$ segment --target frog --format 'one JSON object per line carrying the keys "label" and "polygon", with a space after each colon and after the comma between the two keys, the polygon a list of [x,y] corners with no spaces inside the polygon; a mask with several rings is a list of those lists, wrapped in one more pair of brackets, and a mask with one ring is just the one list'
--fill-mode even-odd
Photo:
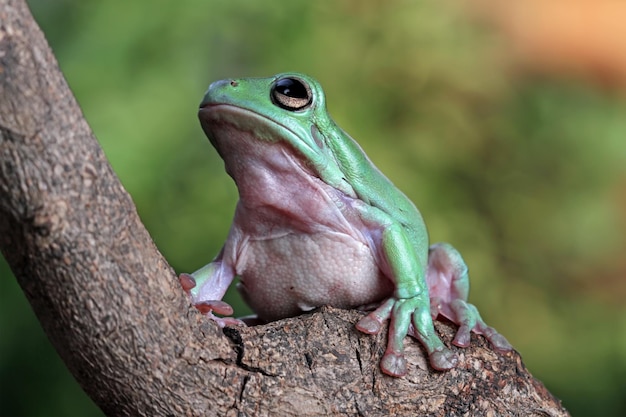
{"label": "frog", "polygon": [[355,324],[358,331],[371,335],[380,334],[388,323],[387,345],[379,365],[382,373],[400,378],[409,372],[404,350],[405,337],[411,336],[421,342],[433,370],[444,371],[459,365],[459,355],[440,339],[433,322],[440,317],[459,325],[451,344],[463,348],[470,346],[471,333],[483,335],[497,352],[506,352],[512,349],[506,338],[484,322],[475,306],[468,302],[469,288],[468,267],[458,251],[447,243],[431,244],[423,217],[412,201],[373,164],[359,144],[335,123],[327,111],[324,91],[315,78],[296,72],[278,74],[268,78],[248,78],[226,79],[211,83],[201,102],[198,115],[202,129],[223,161],[226,173],[235,181],[239,196],[231,226],[224,245],[212,261],[195,272],[179,274],[180,284],[198,310],[222,327],[245,324],[232,316],[233,308],[221,299],[236,276],[239,280],[237,287],[244,300],[256,314],[257,324],[299,315],[325,305],[346,309],[361,309],[365,315]]}

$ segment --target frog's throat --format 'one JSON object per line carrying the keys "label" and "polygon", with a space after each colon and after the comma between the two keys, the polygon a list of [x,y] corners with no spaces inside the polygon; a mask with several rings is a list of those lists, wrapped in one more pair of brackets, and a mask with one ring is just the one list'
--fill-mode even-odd
{"label": "frog's throat", "polygon": [[346,181],[339,165],[320,137],[312,134],[314,123],[301,123],[297,120],[292,123],[282,123],[276,120],[278,116],[270,117],[249,109],[227,103],[207,104],[200,108],[199,115],[202,126],[210,141],[225,160],[225,156],[223,152],[225,136],[223,126],[227,125],[235,130],[249,134],[261,142],[272,143],[282,142],[287,144],[297,153],[301,156],[303,162],[318,176],[326,182],[350,196],[356,195],[353,189]]}

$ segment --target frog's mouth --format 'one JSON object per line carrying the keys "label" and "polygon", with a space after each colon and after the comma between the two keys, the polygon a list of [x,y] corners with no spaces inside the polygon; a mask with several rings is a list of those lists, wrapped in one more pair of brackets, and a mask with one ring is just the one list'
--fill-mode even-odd
{"label": "frog's mouth", "polygon": [[[283,115],[277,114],[272,117],[229,103],[209,103],[201,105],[199,116],[203,130],[224,161],[227,172],[237,181],[241,174],[245,174],[245,165],[254,161],[262,163],[276,162],[279,153],[291,160],[290,164],[299,166],[299,171],[307,175],[318,179],[351,197],[356,197],[356,192],[345,179],[339,163],[326,145],[316,125],[311,122],[306,123]],[[280,164],[276,163],[272,169],[282,173]],[[282,117],[287,121],[276,121]]]}
{"label": "frog's mouth", "polygon": [[[297,126],[279,122],[274,119],[254,111],[230,104],[224,103],[208,103],[202,105],[199,110],[199,117],[203,130],[222,158],[226,160],[228,153],[240,153],[246,151],[241,147],[246,147],[255,149],[270,144],[279,144],[286,149],[290,149],[303,166],[314,175],[319,177],[319,171],[313,167],[328,159],[322,153],[320,147],[310,136],[304,128],[293,129]],[[233,141],[238,144],[235,149]]]}
{"label": "frog's mouth", "polygon": [[309,158],[296,146],[302,141],[294,141],[295,134],[283,125],[254,112],[231,106],[219,105],[201,109],[200,116],[204,130],[224,161],[225,169],[236,183],[242,207],[256,212],[255,216],[261,216],[265,219],[278,215],[283,223],[288,219],[299,220],[295,223],[310,224],[306,221],[300,221],[305,212],[320,210],[320,206],[333,206],[330,195],[335,195],[339,191],[329,185]]}
{"label": "frog's mouth", "polygon": [[199,110],[199,118],[204,131],[209,135],[212,125],[227,124],[231,125],[242,131],[248,132],[252,134],[259,140],[269,142],[283,141],[290,144],[297,148],[303,147],[308,150],[307,154],[316,150],[315,143],[311,143],[308,139],[308,132],[303,128],[298,128],[298,125],[294,124],[281,123],[274,118],[269,117],[255,111],[231,104],[225,103],[208,103],[202,105]]}
{"label": "frog's mouth", "polygon": [[307,141],[307,137],[285,125],[265,116],[253,111],[229,104],[206,104],[199,109],[199,116],[202,127],[210,141],[225,162],[226,171],[239,183],[253,171],[258,175],[258,167],[263,166],[266,171],[270,171],[275,175],[287,175],[288,170],[293,172],[295,165],[301,173],[314,177],[320,178],[320,174],[312,160],[320,160],[319,148],[311,146]]}

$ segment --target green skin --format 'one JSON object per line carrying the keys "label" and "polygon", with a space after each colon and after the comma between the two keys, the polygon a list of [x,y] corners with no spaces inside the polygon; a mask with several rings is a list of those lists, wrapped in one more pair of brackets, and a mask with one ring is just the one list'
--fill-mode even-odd
{"label": "green skin", "polygon": [[267,78],[224,80],[212,84],[202,101],[199,115],[203,128],[225,163],[226,170],[236,182],[240,197],[229,236],[222,250],[211,263],[192,274],[180,274],[180,282],[198,309],[222,326],[242,323],[231,317],[217,317],[213,313],[230,316],[233,309],[221,299],[235,275],[241,278],[240,292],[263,322],[295,315],[326,304],[344,308],[378,307],[357,322],[356,328],[367,334],[378,334],[389,320],[388,346],[380,364],[382,372],[392,376],[406,375],[407,366],[403,353],[403,340],[408,333],[420,341],[428,354],[432,367],[438,370],[452,369],[459,362],[456,354],[441,341],[434,329],[433,318],[442,315],[460,326],[452,344],[469,347],[471,331],[485,336],[499,352],[509,351],[511,347],[505,338],[484,323],[475,307],[467,302],[469,287],[467,268],[459,253],[450,245],[442,243],[429,246],[427,229],[420,213],[411,201],[374,166],[357,143],[335,124],[327,113],[322,88],[314,79],[297,72]]}

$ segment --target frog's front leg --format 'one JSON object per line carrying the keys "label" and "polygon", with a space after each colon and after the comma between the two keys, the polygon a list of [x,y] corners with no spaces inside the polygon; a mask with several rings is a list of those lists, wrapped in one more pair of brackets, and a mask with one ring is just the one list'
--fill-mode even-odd
{"label": "frog's front leg", "polygon": [[467,347],[470,343],[470,332],[484,335],[497,351],[508,351],[512,349],[508,341],[493,328],[489,326],[484,322],[475,306],[467,302],[469,293],[469,282],[468,269],[459,252],[450,245],[445,243],[439,243],[431,246],[429,250],[427,278],[431,300],[431,312],[433,320],[440,314],[457,324],[459,328],[453,341],[454,344],[460,347]]}
{"label": "frog's front leg", "polygon": [[443,370],[454,368],[458,358],[442,342],[435,331],[430,312],[430,301],[425,278],[425,265],[422,265],[402,225],[371,208],[362,216],[364,220],[377,222],[382,225],[381,248],[396,287],[394,295],[378,308],[360,320],[355,327],[366,334],[376,334],[380,332],[385,321],[390,320],[387,348],[380,365],[382,372],[392,376],[404,376],[407,372],[407,364],[403,352],[403,342],[412,323],[415,331],[415,335],[426,349],[431,365],[434,369]]}
{"label": "frog's front leg", "polygon": [[[213,320],[221,327],[228,325],[240,325],[244,323],[230,316],[234,313],[232,307],[224,301],[221,301],[227,289],[231,283],[234,277],[234,270],[225,264],[222,259],[222,252],[215,260],[191,274],[184,273],[180,274],[179,279],[181,285],[185,291],[190,296],[195,307],[209,318]],[[218,317],[213,314],[214,313],[228,317]]]}

